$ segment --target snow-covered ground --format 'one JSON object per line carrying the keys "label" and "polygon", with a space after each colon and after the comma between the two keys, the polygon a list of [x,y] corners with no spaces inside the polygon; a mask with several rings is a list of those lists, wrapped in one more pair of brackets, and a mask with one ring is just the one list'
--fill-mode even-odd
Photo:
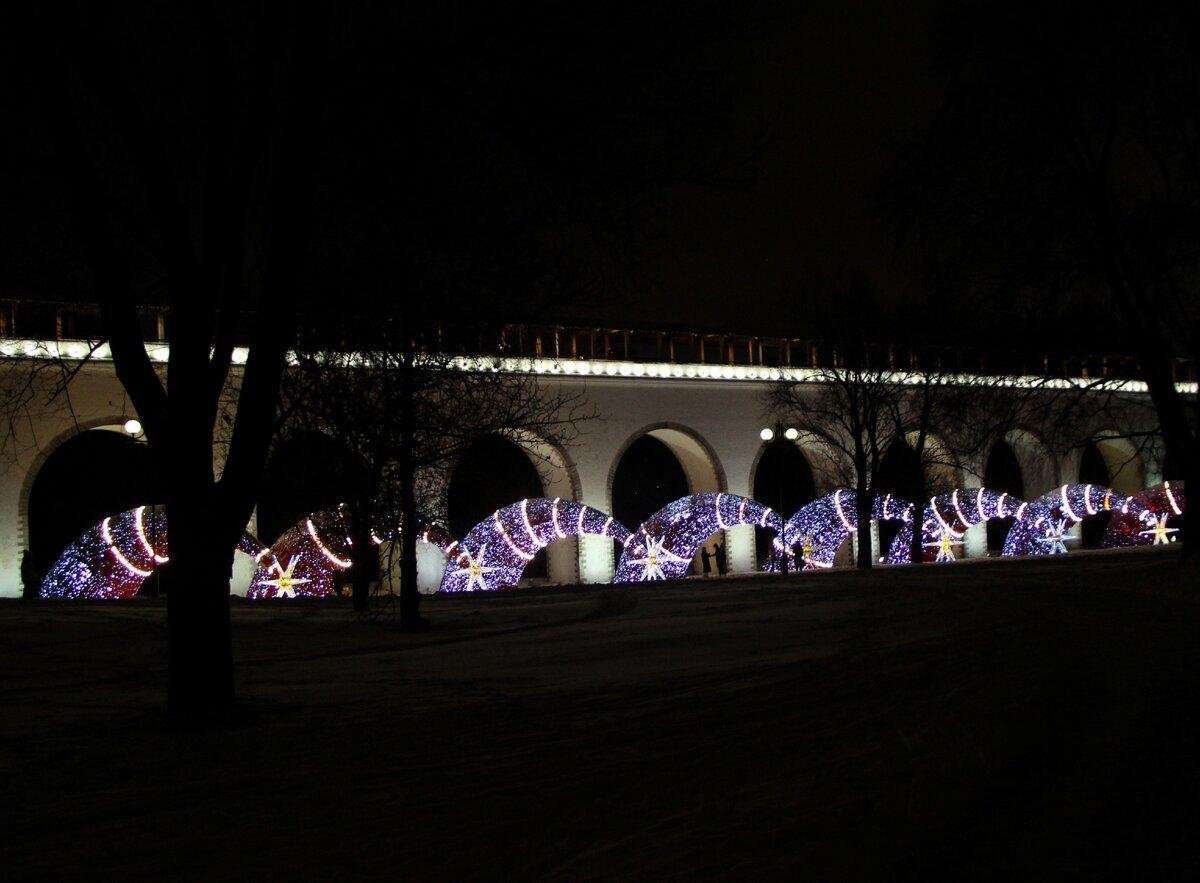
{"label": "snow-covered ground", "polygon": [[402,635],[388,616],[359,622],[341,602],[236,604],[234,612],[240,707],[236,723],[206,734],[174,732],[162,718],[164,604],[0,603],[0,876],[326,877],[347,874],[462,878],[766,876],[855,877],[1195,876],[1200,873],[1200,586],[1190,585],[1172,549],[1023,561],[610,587],[578,587],[426,599],[431,632]]}

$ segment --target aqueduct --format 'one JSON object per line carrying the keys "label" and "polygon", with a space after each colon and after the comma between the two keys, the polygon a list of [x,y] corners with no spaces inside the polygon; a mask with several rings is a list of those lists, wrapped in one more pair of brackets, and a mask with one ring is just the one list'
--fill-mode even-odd
{"label": "aqueduct", "polygon": [[[526,328],[506,359],[506,370],[533,371],[547,388],[582,392],[600,417],[583,425],[578,441],[565,451],[527,439],[529,471],[514,466],[511,496],[489,510],[526,496],[565,499],[602,512],[636,511],[631,530],[650,512],[683,495],[722,494],[744,499],[766,494],[783,518],[816,497],[834,491],[836,482],[819,466],[825,455],[808,436],[764,441],[761,430],[777,418],[765,410],[765,392],[782,376],[802,382],[817,359],[814,349],[796,357],[799,343],[743,339],[737,344],[693,339],[687,352],[677,338],[658,334],[654,347],[630,338],[630,332],[591,332],[587,349],[578,333],[537,336]],[[22,593],[21,554],[30,549],[43,573],[64,544],[92,521],[145,501],[145,473],[137,441],[123,429],[134,414],[105,354],[84,342],[0,339],[0,356],[14,364],[51,355],[81,364],[69,390],[69,409],[62,400],[31,402],[23,419],[14,424],[0,480],[0,596]],[[1165,478],[1158,446],[1135,449],[1119,438],[1071,449],[1064,439],[1042,440],[1028,427],[1015,426],[989,450],[942,482],[967,489],[984,485],[1030,500],[1058,486],[1090,481],[1128,495],[1159,484]],[[531,573],[554,582],[606,582],[613,578],[620,552],[610,536],[584,532],[548,546],[544,564],[531,565]],[[758,569],[765,553],[754,523],[726,525],[724,544],[730,572]],[[446,559],[437,549],[426,547],[419,554],[420,583],[427,592],[439,585]],[[976,557],[999,547],[982,522],[966,531],[962,553]],[[255,562],[246,559],[235,570],[235,590],[246,591]],[[263,526],[274,532],[287,516],[267,513],[263,503]],[[641,500],[616,499],[631,482],[644,492]],[[148,344],[151,358],[165,363],[165,344]],[[254,519],[246,528],[255,535],[261,525]],[[483,510],[462,516],[468,522]]]}

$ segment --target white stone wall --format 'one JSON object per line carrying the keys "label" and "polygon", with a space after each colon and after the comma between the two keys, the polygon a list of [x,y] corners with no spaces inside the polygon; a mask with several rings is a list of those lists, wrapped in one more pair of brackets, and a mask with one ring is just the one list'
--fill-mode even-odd
{"label": "white stone wall", "polygon": [[[765,395],[770,381],[617,376],[545,375],[543,383],[582,391],[599,416],[583,425],[578,439],[565,452],[542,447],[535,458],[547,495],[575,499],[606,512],[612,512],[612,479],[621,453],[642,434],[651,433],[670,447],[682,464],[692,492],[721,491],[750,497],[755,466],[763,446],[759,429],[775,423],[776,415],[766,413]],[[119,423],[134,413],[107,362],[85,367],[70,387],[71,412],[61,400],[38,407],[18,430],[0,473],[0,595],[20,595],[19,559],[26,544],[26,514],[29,488],[38,469],[53,449],[81,429]],[[549,553],[549,573],[552,582],[607,582],[615,571],[613,544],[604,537],[588,537],[552,544]],[[1031,433],[1016,430],[1008,436],[1021,465],[1028,499],[1076,477],[1078,469],[1078,451],[1058,458]],[[729,566],[735,573],[754,569],[754,530],[748,526],[726,531]],[[423,549],[419,555],[420,585],[426,592],[437,585],[445,560],[435,550]],[[820,456],[808,456],[821,493],[831,490],[834,483],[822,473]],[[968,535],[966,548],[969,555],[986,553],[983,529]],[[978,486],[983,464],[974,464],[963,472],[963,485]],[[1141,472],[1148,483],[1161,480],[1159,465],[1152,459]],[[237,570],[239,586],[250,577]],[[798,443],[804,451],[812,443],[802,439]]]}

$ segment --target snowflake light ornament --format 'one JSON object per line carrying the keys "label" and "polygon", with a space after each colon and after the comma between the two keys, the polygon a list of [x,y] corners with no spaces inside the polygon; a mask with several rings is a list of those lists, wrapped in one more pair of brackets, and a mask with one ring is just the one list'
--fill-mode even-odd
{"label": "snowflake light ornament", "polygon": [[292,556],[285,570],[277,561],[273,562],[272,567],[278,574],[277,578],[260,580],[256,585],[272,587],[275,589],[275,597],[283,597],[296,598],[296,586],[310,582],[309,578],[295,576],[294,571],[300,556]]}
{"label": "snowflake light ornament", "polygon": [[641,579],[645,581],[656,580],[665,580],[666,576],[663,569],[663,563],[670,562],[689,564],[691,559],[682,557],[665,548],[666,537],[653,538],[647,537],[646,552],[643,558],[629,558],[629,564],[641,565],[643,572]]}
{"label": "snowflake light ornament", "polygon": [[1046,555],[1066,554],[1068,550],[1065,543],[1077,540],[1079,538],[1070,536],[1068,532],[1073,524],[1067,518],[1061,517],[1045,524],[1045,536],[1037,537],[1037,541],[1047,547]]}
{"label": "snowflake light ornament", "polygon": [[1139,536],[1153,538],[1151,545],[1166,545],[1176,539],[1170,535],[1177,532],[1179,528],[1172,528],[1167,526],[1170,514],[1164,512],[1156,517],[1153,513],[1146,511],[1143,515],[1143,522],[1147,525],[1147,529],[1138,532]]}

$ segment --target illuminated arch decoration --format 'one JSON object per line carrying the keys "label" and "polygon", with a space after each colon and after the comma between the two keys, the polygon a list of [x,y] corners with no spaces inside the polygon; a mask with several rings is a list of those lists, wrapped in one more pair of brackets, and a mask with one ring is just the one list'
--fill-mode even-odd
{"label": "illuminated arch decoration", "polygon": [[749,498],[723,493],[703,493],[677,499],[649,517],[626,542],[613,581],[617,583],[679,578],[686,574],[700,546],[712,535],[724,529],[741,525],[751,525],[770,529],[779,534],[783,527],[782,518],[772,510]]}
{"label": "illuminated arch decoration", "polygon": [[517,585],[530,561],[550,543],[573,536],[596,535],[609,537],[618,542],[627,543],[630,536],[629,530],[605,513],[574,501],[560,498],[536,498],[523,500],[497,511],[474,527],[461,542],[449,550],[450,559],[439,588],[443,592],[487,591],[510,588]]}
{"label": "illuminated arch decoration", "polygon": [[1123,497],[1104,486],[1088,484],[1064,485],[1029,502],[1023,514],[1009,531],[1002,550],[1003,556],[1032,556],[1066,554],[1069,550],[1068,544],[1078,539],[1068,534],[1074,526],[1086,518],[1107,512],[1113,512],[1140,517],[1141,507],[1130,497]]}
{"label": "illuminated arch decoration", "polygon": [[[169,562],[169,549],[166,514],[161,508],[140,506],[106,518],[86,531],[62,553],[43,581],[39,595],[44,598],[123,600],[136,597],[142,585],[158,566]],[[235,549],[258,559],[268,551],[252,535],[244,534]]]}
{"label": "illuminated arch decoration", "polygon": [[259,560],[247,593],[247,599],[258,600],[272,598],[318,597],[335,596],[338,590],[336,574],[350,568],[352,543],[341,506],[312,513],[285,531]]}
{"label": "illuminated arch decoration", "polygon": [[[801,569],[808,570],[833,568],[838,548],[857,530],[856,491],[839,489],[804,506],[788,520],[783,529],[783,542],[792,555],[798,547],[801,561]],[[872,506],[872,521],[900,521],[903,525],[911,522],[914,505],[890,495],[876,496]]]}
{"label": "illuminated arch decoration", "polygon": [[[299,521],[278,538],[269,550],[260,556],[246,598],[257,600],[274,598],[323,597],[335,596],[338,591],[338,574],[352,567],[352,541],[343,505],[313,513]],[[446,530],[439,525],[429,523],[422,526],[417,542],[426,542],[447,553],[456,545]],[[375,546],[398,538],[398,527],[388,531],[370,532]]]}
{"label": "illuminated arch decoration", "polygon": [[[923,561],[945,563],[957,560],[955,550],[962,546],[964,536],[968,528],[992,519],[1022,519],[1028,507],[1025,501],[1005,493],[998,493],[984,488],[957,489],[933,497],[924,509],[922,524]],[[911,564],[911,545],[913,526],[911,522],[905,524],[893,540],[887,556],[887,564]]]}
{"label": "illuminated arch decoration", "polygon": [[1132,495],[1128,511],[1119,511],[1114,514],[1104,535],[1102,547],[1114,547],[1157,545],[1165,545],[1176,541],[1179,535],[1181,517],[1186,510],[1185,489],[1183,482],[1164,483]]}

